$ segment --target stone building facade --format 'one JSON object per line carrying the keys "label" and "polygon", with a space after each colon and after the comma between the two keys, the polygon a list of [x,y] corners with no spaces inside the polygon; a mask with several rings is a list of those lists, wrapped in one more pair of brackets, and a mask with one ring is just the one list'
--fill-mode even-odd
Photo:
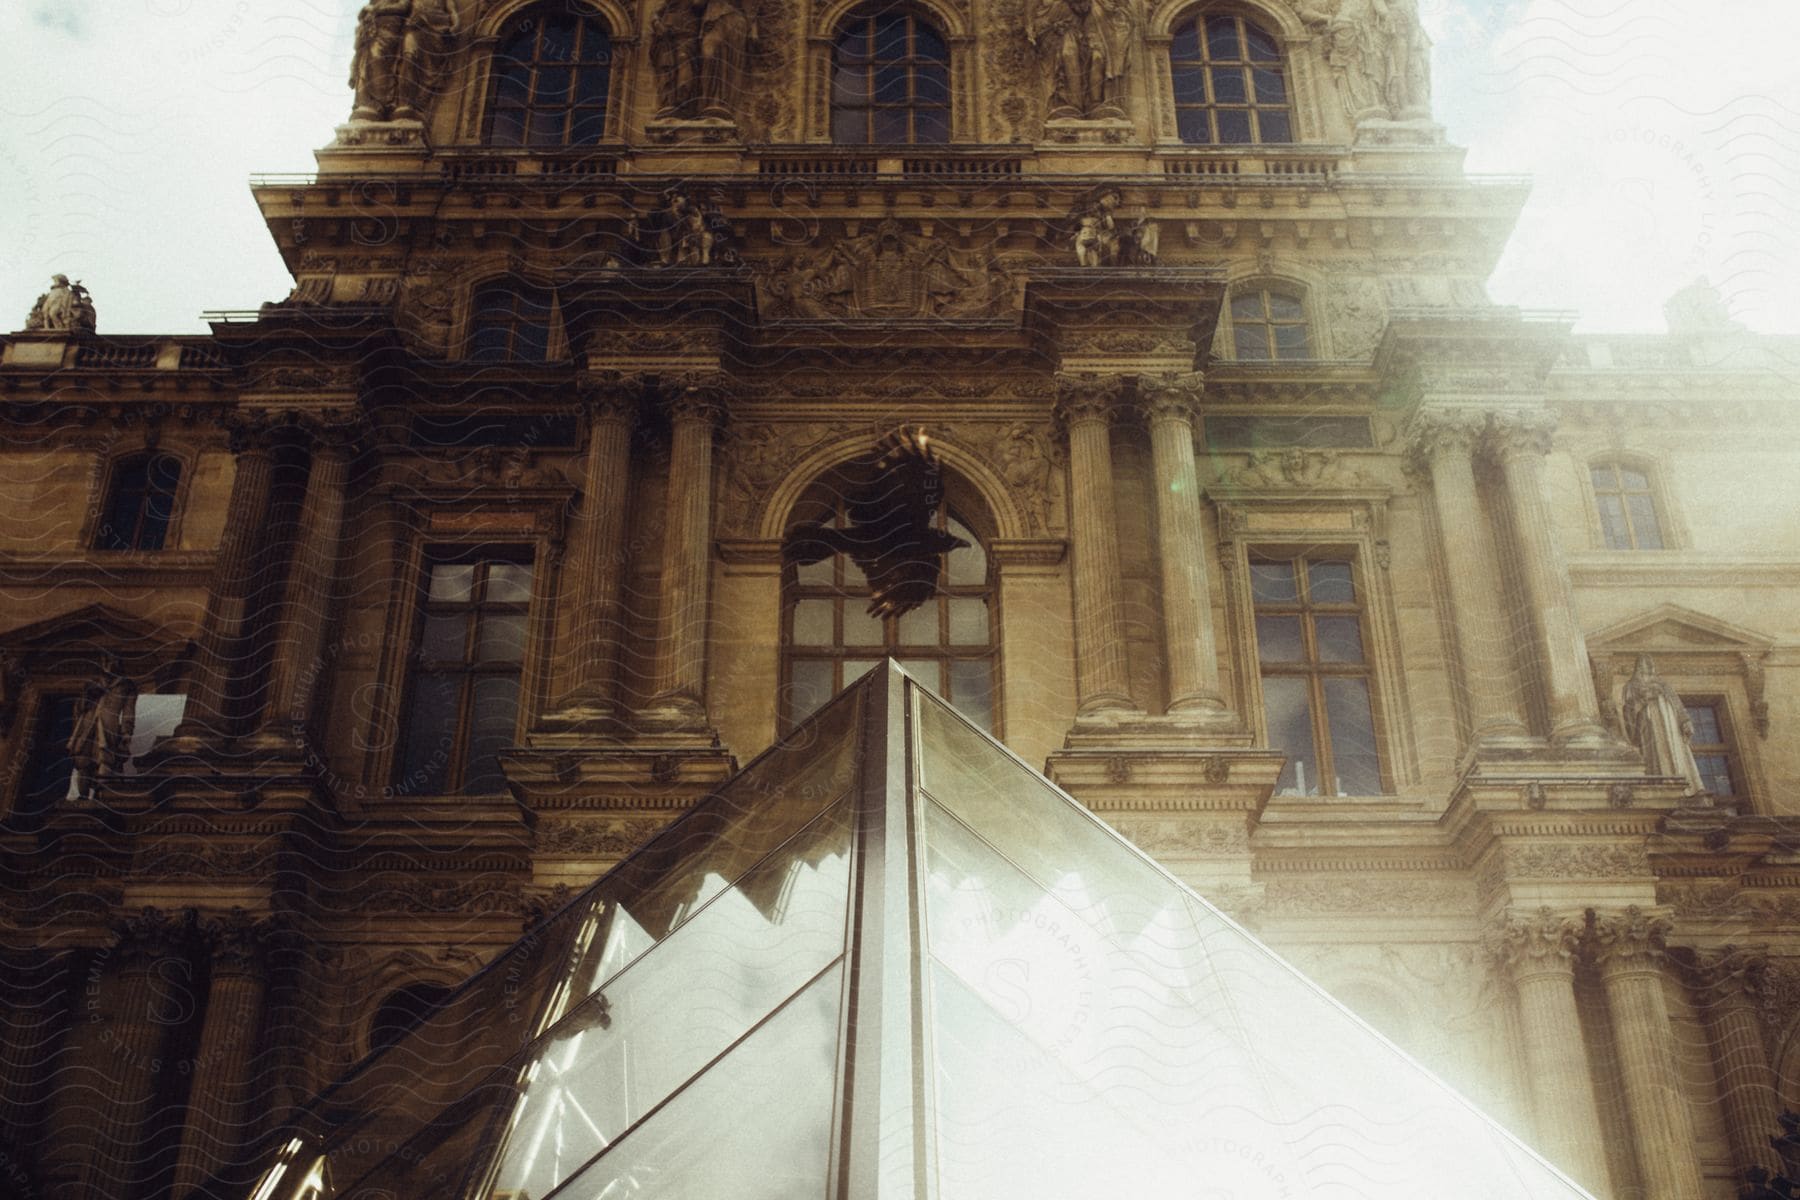
{"label": "stone building facade", "polygon": [[[680,0],[377,0],[359,21],[354,112],[309,176],[259,178],[253,192],[296,282],[287,299],[214,321],[210,337],[108,337],[103,302],[61,279],[0,357],[0,888],[7,1021],[0,1031],[0,1190],[45,1197],[245,1195],[285,1115],[885,653],[891,655],[1602,1197],[1733,1197],[1742,1170],[1784,1166],[1767,1142],[1781,1106],[1800,1104],[1800,652],[1796,344],[1739,329],[1703,286],[1672,300],[1668,336],[1574,336],[1571,317],[1492,305],[1484,291],[1528,184],[1469,174],[1430,116],[1428,47],[1407,2]],[[784,565],[784,533],[840,510],[839,470],[897,424],[926,427],[946,472],[945,527],[972,543],[949,557],[944,596],[905,618],[869,621],[850,564]]]}

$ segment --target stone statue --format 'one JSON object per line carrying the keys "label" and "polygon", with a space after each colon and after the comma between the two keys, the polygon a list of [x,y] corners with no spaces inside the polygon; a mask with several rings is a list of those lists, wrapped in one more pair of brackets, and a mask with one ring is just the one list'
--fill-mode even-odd
{"label": "stone statue", "polygon": [[401,119],[417,119],[428,111],[449,74],[451,59],[459,33],[459,19],[447,0],[414,0],[406,25],[401,50],[401,72],[394,116]]}
{"label": "stone statue", "polygon": [[1706,790],[1691,748],[1692,726],[1684,705],[1670,686],[1659,677],[1649,656],[1641,654],[1623,692],[1623,719],[1627,738],[1643,752],[1646,772],[1654,776],[1677,776],[1685,781],[1690,796],[1704,794]]}
{"label": "stone statue", "polygon": [[703,203],[696,200],[684,189],[676,187],[665,193],[664,206],[654,217],[646,234],[649,245],[654,246],[657,265],[689,267],[738,265],[732,229],[715,202]]}
{"label": "stone statue", "polygon": [[1139,218],[1122,230],[1115,213],[1124,200],[1117,188],[1105,187],[1094,193],[1075,210],[1076,228],[1073,245],[1078,265],[1083,267],[1112,266],[1142,266],[1155,264],[1160,239],[1157,225],[1147,218]]}
{"label": "stone statue", "polygon": [[1721,293],[1703,276],[1673,294],[1664,305],[1664,313],[1669,333],[1679,335],[1732,333],[1744,330],[1744,324],[1731,320]]}
{"label": "stone statue", "polygon": [[1124,80],[1132,62],[1139,24],[1132,0],[1027,0],[1025,35],[1037,52],[1048,91],[1047,119],[1124,118]]}
{"label": "stone statue", "polygon": [[1025,512],[1032,532],[1038,535],[1047,532],[1050,526],[1051,488],[1053,457],[1048,439],[1026,421],[1015,421],[1008,428],[1001,446],[1002,476]]}
{"label": "stone statue", "polygon": [[359,13],[349,84],[355,95],[351,120],[376,121],[391,119],[399,102],[400,79],[408,26],[413,0],[370,0]]}
{"label": "stone statue", "polygon": [[1338,0],[1332,8],[1305,2],[1298,7],[1302,19],[1322,35],[1326,59],[1340,78],[1347,112],[1354,121],[1369,117],[1403,119],[1426,118],[1430,113],[1430,44],[1417,15],[1415,0]]}
{"label": "stone statue", "polygon": [[658,115],[691,118],[732,118],[745,94],[750,50],[756,32],[741,0],[666,0],[651,25],[650,58],[656,73],[660,106]]}
{"label": "stone statue", "polygon": [[120,773],[130,756],[130,745],[134,731],[138,686],[109,663],[99,681],[89,681],[77,711],[68,744],[68,750],[77,779],[77,793],[84,798],[92,798],[102,780]]}
{"label": "stone statue", "polygon": [[29,331],[62,332],[94,332],[97,324],[96,312],[90,294],[79,281],[71,284],[67,276],[59,273],[53,276],[51,289],[39,296],[28,316],[25,328]]}

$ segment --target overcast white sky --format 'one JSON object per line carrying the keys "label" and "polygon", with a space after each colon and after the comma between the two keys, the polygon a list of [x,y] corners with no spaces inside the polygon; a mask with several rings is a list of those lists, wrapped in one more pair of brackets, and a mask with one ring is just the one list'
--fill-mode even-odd
{"label": "overcast white sky", "polygon": [[[1475,171],[1533,175],[1533,198],[1490,288],[1496,300],[1532,308],[1577,309],[1584,330],[1661,330],[1661,301],[1701,273],[1720,286],[1734,315],[1761,332],[1800,332],[1800,4],[1790,0],[1420,0],[1435,42],[1436,110]],[[0,0],[0,329],[18,327],[55,270],[85,281],[94,293],[103,332],[203,332],[202,309],[247,308],[286,295],[289,282],[246,189],[251,173],[307,171],[351,105],[345,81],[358,0]]]}

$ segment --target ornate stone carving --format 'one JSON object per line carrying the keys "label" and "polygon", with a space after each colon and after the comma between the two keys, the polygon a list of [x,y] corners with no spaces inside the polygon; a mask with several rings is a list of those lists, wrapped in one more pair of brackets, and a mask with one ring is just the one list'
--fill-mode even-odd
{"label": "ornate stone carving", "polygon": [[1250,452],[1245,465],[1222,471],[1217,482],[1224,487],[1248,490],[1286,490],[1334,487],[1367,487],[1372,482],[1363,471],[1346,466],[1343,454],[1336,451],[1291,447]]}
{"label": "ornate stone carving", "polygon": [[1047,88],[1046,109],[1049,120],[1126,118],[1124,89],[1140,36],[1140,18],[1133,0],[1025,0],[1025,38],[1038,54],[1040,76]]}
{"label": "ornate stone carving", "polygon": [[966,317],[991,315],[1010,304],[1011,290],[1007,276],[992,258],[956,249],[940,237],[908,232],[898,219],[884,219],[873,233],[842,237],[821,248],[791,254],[758,279],[766,313],[774,317],[823,318]]}
{"label": "ornate stone carving", "polygon": [[1122,193],[1115,187],[1100,187],[1077,206],[1073,213],[1075,228],[1072,244],[1078,266],[1087,267],[1146,266],[1155,264],[1159,248],[1160,232],[1157,223],[1146,216],[1137,217],[1129,226],[1121,228],[1116,214],[1123,201]]}
{"label": "ornate stone carving", "polygon": [[1422,408],[1415,413],[1406,428],[1406,452],[1411,463],[1419,469],[1429,470],[1431,462],[1440,454],[1455,453],[1471,456],[1480,443],[1487,426],[1485,413],[1463,409]]}
{"label": "ornate stone carving", "polygon": [[1556,414],[1540,409],[1525,410],[1508,410],[1492,413],[1489,419],[1487,444],[1494,454],[1502,459],[1523,454],[1546,456],[1552,447],[1557,423]]}
{"label": "ornate stone carving", "polygon": [[1323,303],[1336,357],[1343,359],[1365,359],[1372,355],[1382,335],[1386,312],[1382,290],[1375,280],[1361,277],[1334,277],[1323,291]]}
{"label": "ornate stone carving", "polygon": [[1631,784],[1623,782],[1614,782],[1608,785],[1607,794],[1609,806],[1615,808],[1628,808],[1635,802],[1635,790]]}
{"label": "ornate stone carving", "polygon": [[1045,534],[1051,529],[1052,498],[1051,494],[1057,459],[1049,438],[1029,421],[1015,421],[1006,427],[998,446],[998,458],[1003,479],[1012,491],[1028,523],[1029,531],[1034,534]]}
{"label": "ornate stone carving", "polygon": [[645,394],[645,382],[642,376],[615,371],[584,372],[575,377],[578,402],[587,420],[633,420]]}
{"label": "ornate stone carving", "polygon": [[1123,381],[1118,375],[1079,374],[1059,374],[1055,380],[1056,392],[1055,411],[1058,421],[1066,427],[1088,422],[1109,420],[1115,412]]}
{"label": "ornate stone carving", "polygon": [[1652,873],[1647,853],[1641,844],[1594,844],[1541,843],[1508,847],[1505,853],[1506,873],[1508,877],[1529,879],[1649,877]]}
{"label": "ornate stone carving", "polygon": [[1460,884],[1450,882],[1393,880],[1357,877],[1273,880],[1268,886],[1265,912],[1272,914],[1332,912],[1375,913],[1413,913],[1439,911],[1461,911],[1468,903],[1468,890]]}
{"label": "ornate stone carving", "polygon": [[740,0],[665,0],[650,26],[649,52],[658,87],[659,117],[732,120],[744,105],[749,62],[758,31]]}
{"label": "ornate stone carving", "polygon": [[537,848],[540,854],[604,858],[621,858],[634,851],[662,827],[662,822],[654,820],[634,820],[599,823],[578,821],[546,821],[537,829]]}
{"label": "ornate stone carving", "polygon": [[1509,914],[1485,941],[1485,948],[1497,966],[1516,975],[1535,973],[1548,969],[1569,971],[1579,950],[1585,923],[1576,916],[1560,913],[1546,906],[1528,915]]}
{"label": "ornate stone carving", "polygon": [[1639,655],[1633,673],[1625,687],[1622,698],[1623,727],[1628,739],[1643,754],[1646,773],[1653,776],[1673,776],[1683,778],[1690,796],[1705,794],[1706,790],[1692,750],[1692,724],[1684,705],[1671,687],[1657,675],[1650,655]]}
{"label": "ornate stone carving", "polygon": [[728,376],[718,372],[687,372],[672,376],[662,381],[661,398],[663,409],[675,422],[694,420],[717,426],[725,417],[730,380]]}
{"label": "ornate stone carving", "polygon": [[87,682],[77,708],[67,747],[74,772],[76,792],[85,799],[93,799],[106,781],[120,773],[129,757],[135,722],[135,705],[140,690],[137,682],[119,671],[115,663],[107,661],[100,678]]}
{"label": "ornate stone carving", "polygon": [[94,333],[97,323],[96,313],[90,293],[79,281],[71,284],[67,276],[59,273],[53,276],[51,288],[39,296],[26,320],[25,331]]}
{"label": "ornate stone carving", "polygon": [[1634,905],[1620,911],[1598,912],[1594,916],[1592,943],[1596,960],[1603,968],[1622,969],[1656,969],[1665,957],[1665,939],[1673,927],[1672,921],[1660,910],[1646,910]]}
{"label": "ornate stone carving", "polygon": [[1430,116],[1429,42],[1420,23],[1413,0],[1324,0],[1320,4],[1302,0],[1298,8],[1303,20],[1322,36],[1326,58],[1338,77],[1347,113],[1354,122],[1369,118],[1417,119]]}
{"label": "ornate stone carving", "polygon": [[371,0],[359,13],[349,84],[355,93],[352,121],[416,120],[426,113],[445,82],[460,30],[458,16],[447,0]]}
{"label": "ornate stone carving", "polygon": [[270,919],[258,919],[241,907],[234,907],[226,914],[210,917],[200,922],[198,932],[203,944],[210,951],[215,970],[222,968],[241,973],[254,970],[260,963],[264,953],[280,931],[278,924]]}
{"label": "ornate stone carving", "polygon": [[111,926],[122,962],[128,965],[145,963],[160,958],[184,952],[194,943],[198,930],[198,917],[195,909],[187,908],[172,912],[153,906],[147,906],[138,911],[115,919]]}
{"label": "ornate stone carving", "polygon": [[1540,811],[1547,807],[1547,793],[1542,783],[1537,781],[1530,781],[1523,787],[1523,797],[1526,809]]}
{"label": "ornate stone carving", "polygon": [[1197,418],[1204,395],[1205,376],[1201,371],[1159,375],[1139,375],[1137,385],[1139,402],[1148,420],[1173,419],[1191,423]]}

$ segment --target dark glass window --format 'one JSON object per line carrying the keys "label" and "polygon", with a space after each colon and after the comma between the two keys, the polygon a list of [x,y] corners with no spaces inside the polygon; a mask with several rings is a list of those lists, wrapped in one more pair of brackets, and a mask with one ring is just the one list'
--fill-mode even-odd
{"label": "dark glass window", "polygon": [[514,20],[503,35],[494,57],[484,136],[487,145],[506,147],[563,147],[595,144],[604,139],[611,64],[610,35],[596,16],[543,5]]}
{"label": "dark glass window", "polygon": [[1178,136],[1183,143],[1202,145],[1280,144],[1292,142],[1291,109],[1280,52],[1275,39],[1261,27],[1241,16],[1204,12],[1176,26],[1170,53]]}
{"label": "dark glass window", "polygon": [[1270,745],[1289,754],[1276,788],[1280,795],[1373,795],[1383,791],[1362,608],[1353,561],[1343,558],[1302,556],[1278,559],[1254,559],[1249,563],[1257,648]]}
{"label": "dark glass window", "polygon": [[1621,463],[1610,462],[1594,465],[1591,469],[1591,477],[1606,544],[1609,549],[1662,549],[1665,544],[1649,476],[1646,472]]}
{"label": "dark glass window", "polygon": [[401,743],[399,790],[419,794],[488,794],[505,790],[499,755],[514,742],[527,640],[533,569],[529,563],[499,560],[435,562],[429,568]]}
{"label": "dark glass window", "polygon": [[948,48],[934,28],[904,10],[862,12],[847,19],[836,38],[831,92],[832,142],[839,144],[943,144],[950,139],[950,85]]}
{"label": "dark glass window", "polygon": [[181,462],[168,455],[144,454],[119,460],[112,468],[105,501],[95,538],[96,548],[108,550],[159,550],[163,548],[172,518],[181,472]]}
{"label": "dark glass window", "polygon": [[1701,777],[1708,792],[1721,797],[1743,796],[1741,774],[1731,740],[1724,703],[1716,699],[1684,699],[1684,706],[1691,725],[1690,745]]}
{"label": "dark glass window", "polygon": [[500,283],[481,287],[474,295],[469,358],[476,361],[542,362],[548,358],[555,301],[553,290],[512,283]]}
{"label": "dark glass window", "polygon": [[439,984],[417,983],[396,990],[383,1001],[371,1023],[369,1038],[371,1052],[380,1051],[398,1042],[434,1012],[451,993],[452,989]]}
{"label": "dark glass window", "polygon": [[1298,297],[1276,289],[1261,287],[1234,292],[1231,301],[1231,321],[1236,359],[1240,361],[1285,361],[1310,359],[1312,355],[1304,307]]}
{"label": "dark glass window", "polygon": [[[971,544],[948,554],[939,597],[899,617],[875,618],[866,613],[870,590],[863,571],[842,553],[817,563],[788,570],[788,602],[783,622],[787,679],[782,710],[789,726],[799,722],[889,655],[984,729],[995,730],[997,639],[995,629],[995,597],[987,553],[968,526],[947,511],[940,514],[941,527]],[[839,503],[835,522],[842,529],[847,519]]]}
{"label": "dark glass window", "polygon": [[75,766],[69,751],[69,742],[81,700],[81,696],[70,693],[54,693],[41,696],[30,741],[26,749],[26,762],[13,807],[11,823],[16,829],[30,829],[41,823],[44,816],[70,795]]}

